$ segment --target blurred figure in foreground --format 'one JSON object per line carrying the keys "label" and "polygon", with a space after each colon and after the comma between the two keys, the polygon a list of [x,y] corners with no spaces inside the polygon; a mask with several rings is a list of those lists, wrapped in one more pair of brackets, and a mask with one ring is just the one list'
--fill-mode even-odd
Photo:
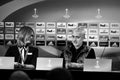
{"label": "blurred figure in foreground", "polygon": [[14,71],[10,76],[9,80],[31,80],[29,76],[28,77],[28,73],[27,75],[24,71],[21,71],[17,70],[19,71]]}
{"label": "blurred figure in foreground", "polygon": [[72,77],[71,73],[66,69],[64,68],[56,68],[52,69],[49,73],[48,71],[47,77],[47,80],[73,80]]}

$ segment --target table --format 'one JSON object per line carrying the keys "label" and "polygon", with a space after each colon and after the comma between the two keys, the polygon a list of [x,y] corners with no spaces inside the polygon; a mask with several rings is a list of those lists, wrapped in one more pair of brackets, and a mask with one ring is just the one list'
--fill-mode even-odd
{"label": "table", "polygon": [[[74,80],[82,80],[80,79],[88,80],[86,79],[91,80],[99,80],[97,79],[101,80],[99,79],[104,80],[120,80],[120,72],[118,71],[104,72],[98,72],[86,71],[72,70],[68,70],[70,71],[72,75]],[[24,71],[29,75],[31,79],[42,79],[40,78],[45,79],[46,79],[46,75],[48,71],[49,72],[50,71],[38,70],[22,70]],[[5,80],[8,80],[10,75],[11,75],[12,71],[13,72],[17,70],[5,69],[1,69],[0,72],[1,77],[0,75],[0,77]],[[5,77],[1,75],[3,75],[7,76]]]}

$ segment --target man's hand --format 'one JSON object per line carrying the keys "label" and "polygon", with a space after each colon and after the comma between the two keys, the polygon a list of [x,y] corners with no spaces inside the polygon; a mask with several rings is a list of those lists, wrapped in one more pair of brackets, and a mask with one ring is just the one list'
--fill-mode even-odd
{"label": "man's hand", "polygon": [[66,66],[66,68],[83,68],[83,64],[79,63],[78,63],[70,62],[72,63],[67,63]]}

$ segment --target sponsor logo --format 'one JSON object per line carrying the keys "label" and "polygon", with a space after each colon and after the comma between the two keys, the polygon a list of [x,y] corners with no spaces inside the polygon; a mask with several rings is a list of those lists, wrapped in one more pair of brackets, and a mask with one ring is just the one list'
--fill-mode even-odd
{"label": "sponsor logo", "polygon": [[5,34],[5,39],[14,39],[14,34]]}
{"label": "sponsor logo", "polygon": [[14,22],[5,22],[5,27],[14,27]]}
{"label": "sponsor logo", "polygon": [[55,29],[46,29],[46,33],[49,34],[55,34]]}
{"label": "sponsor logo", "polygon": [[66,28],[66,23],[57,23],[57,28]]}
{"label": "sponsor logo", "polygon": [[45,28],[45,22],[36,22],[36,27],[43,28]]}
{"label": "sponsor logo", "polygon": [[41,29],[37,28],[36,30],[36,34],[45,34],[45,29]]}
{"label": "sponsor logo", "polygon": [[66,35],[57,35],[57,40],[66,40]]}

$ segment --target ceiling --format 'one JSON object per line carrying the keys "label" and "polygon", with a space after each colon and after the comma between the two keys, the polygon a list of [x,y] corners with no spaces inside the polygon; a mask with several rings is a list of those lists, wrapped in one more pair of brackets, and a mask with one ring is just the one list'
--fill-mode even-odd
{"label": "ceiling", "polygon": [[0,6],[1,6],[11,1],[14,1],[12,0],[0,0]]}
{"label": "ceiling", "polygon": [[[119,3],[120,1],[120,0],[44,0],[47,1],[79,1],[92,2],[112,2]],[[12,0],[0,0],[0,6],[1,6],[11,1],[14,1]]]}

